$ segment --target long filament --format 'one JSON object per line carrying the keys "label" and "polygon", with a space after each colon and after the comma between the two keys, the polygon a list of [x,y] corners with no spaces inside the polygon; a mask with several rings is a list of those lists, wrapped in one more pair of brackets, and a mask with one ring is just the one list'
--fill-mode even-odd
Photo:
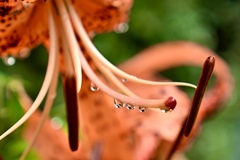
{"label": "long filament", "polygon": [[30,108],[24,115],[23,117],[22,117],[11,127],[0,136],[0,140],[1,140],[7,136],[23,124],[36,110],[39,106],[46,94],[48,90],[54,74],[55,65],[54,61],[55,62],[57,55],[57,42],[58,40],[54,34],[54,32],[50,32],[50,43],[55,47],[51,47],[50,50],[48,62],[48,65],[45,77],[41,88],[37,97]]}
{"label": "long filament", "polygon": [[113,90],[106,85],[98,78],[89,65],[83,54],[81,52],[80,56],[82,64],[82,67],[85,73],[92,82],[99,87],[99,88],[112,97],[126,103],[132,104],[138,106],[145,106],[151,108],[158,108],[162,110],[166,110],[170,108],[166,107],[165,102],[168,100],[166,99],[153,100],[151,99],[145,99],[132,97],[132,98],[119,93]]}
{"label": "long filament", "polygon": [[[46,100],[46,101],[42,114],[40,121],[29,143],[27,147],[24,151],[20,158],[20,160],[24,160],[30,150],[34,144],[42,128],[45,121],[48,116],[52,106],[56,93],[56,89],[58,81],[58,77],[59,71],[58,73],[59,67],[58,54],[58,50],[56,50],[56,58],[54,63],[55,65],[54,71],[55,70],[53,77],[48,93]],[[55,30],[55,26],[52,13],[51,12],[49,5],[49,31],[54,34],[50,34],[50,36],[54,35],[55,37],[55,39],[57,39],[57,35]],[[56,48],[58,48],[58,44],[57,45],[56,43]],[[55,47],[55,46],[51,45],[51,47]],[[56,42],[58,42],[57,40]]]}
{"label": "long filament", "polygon": [[73,28],[71,24],[70,18],[66,9],[63,1],[61,0],[57,0],[59,1],[55,1],[59,10],[60,14],[60,16],[64,32],[66,36],[72,60],[75,72],[77,79],[77,92],[80,92],[82,81],[81,63],[79,56],[79,55],[81,51],[76,40],[75,34],[74,33]]}
{"label": "long filament", "polygon": [[69,1],[70,0],[66,0],[67,4],[69,8],[69,12],[72,19],[73,24],[79,37],[81,37],[82,41],[86,48],[89,52],[90,56],[95,60],[99,62],[106,67],[107,67],[113,72],[119,76],[127,79],[130,81],[136,82],[148,85],[169,85],[182,86],[186,86],[194,88],[196,88],[196,86],[195,85],[183,82],[155,82],[141,79],[134,76],[128,74],[119,69],[109,62],[96,48],[92,43],[82,24],[82,23],[77,14],[74,8]]}

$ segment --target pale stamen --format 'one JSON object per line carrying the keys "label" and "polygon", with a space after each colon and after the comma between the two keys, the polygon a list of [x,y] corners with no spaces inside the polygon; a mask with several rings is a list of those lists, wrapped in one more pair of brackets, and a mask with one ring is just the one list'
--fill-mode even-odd
{"label": "pale stamen", "polygon": [[139,97],[134,93],[121,82],[108,68],[104,67],[100,64],[99,63],[95,63],[100,71],[104,74],[104,75],[109,81],[113,82],[113,83],[118,89],[119,90],[125,94],[131,97]]}
{"label": "pale stamen", "polygon": [[91,68],[88,63],[83,54],[81,52],[80,56],[82,64],[82,67],[85,73],[91,81],[103,91],[112,97],[121,101],[127,103],[137,106],[145,106],[149,108],[158,108],[162,110],[170,110],[168,103],[166,106],[166,102],[168,102],[169,98],[165,99],[154,100],[150,99],[146,99],[131,97],[126,96],[115,91],[110,88],[100,80]]}
{"label": "pale stamen", "polygon": [[63,50],[64,62],[66,69],[65,68],[66,73],[64,74],[67,74],[69,76],[73,76],[74,74],[74,72],[72,60],[70,54],[69,48],[67,44],[66,37],[66,36],[63,31],[62,28],[63,27],[60,27],[61,31],[61,39]]}
{"label": "pale stamen", "polygon": [[[24,151],[21,157],[20,156],[20,160],[24,160],[30,150],[34,144],[42,128],[44,123],[48,116],[52,106],[54,99],[56,95],[56,89],[58,82],[58,77],[59,71],[58,73],[59,67],[58,54],[56,56],[56,62],[54,70],[55,70],[53,77],[48,93],[46,100],[46,101],[42,114],[40,121],[29,143],[27,147]],[[52,13],[51,12],[50,8],[48,5],[49,11],[49,32],[55,32],[55,36],[57,36],[55,29],[54,31],[55,26]],[[56,52],[58,53],[58,51]],[[58,47],[58,44],[57,45]]]}
{"label": "pale stamen", "polygon": [[60,18],[62,23],[62,28],[63,26],[64,33],[66,37],[67,44],[70,51],[71,57],[73,64],[77,80],[77,92],[80,92],[82,81],[81,65],[81,61],[80,60],[79,55],[81,51],[76,40],[72,25],[63,1],[61,0],[57,0],[56,2],[55,0],[58,9],[59,9]]}
{"label": "pale stamen", "polygon": [[[50,42],[51,46],[49,55],[47,71],[44,79],[43,84],[41,88],[37,97],[30,108],[24,115],[20,120],[19,120],[10,128],[0,136],[0,140],[1,140],[11,133],[23,124],[36,110],[39,106],[46,94],[49,88],[51,81],[52,81],[55,70],[55,65],[57,62],[55,61],[58,61],[57,56],[57,42],[58,40],[55,32],[49,32],[50,36]],[[55,30],[54,26],[50,25],[51,30]]]}
{"label": "pale stamen", "polygon": [[82,41],[84,45],[88,51],[93,60],[98,62],[102,64],[104,66],[108,68],[114,73],[119,76],[127,79],[130,81],[137,82],[142,84],[151,85],[169,85],[182,86],[186,86],[194,88],[196,88],[196,86],[192,84],[181,82],[156,82],[152,81],[144,80],[128,74],[119,69],[109,62],[96,48],[93,44],[85,30],[80,19],[79,18],[74,8],[68,0],[66,0],[67,4],[69,8],[69,12],[72,19],[72,21],[77,33],[82,40]]}

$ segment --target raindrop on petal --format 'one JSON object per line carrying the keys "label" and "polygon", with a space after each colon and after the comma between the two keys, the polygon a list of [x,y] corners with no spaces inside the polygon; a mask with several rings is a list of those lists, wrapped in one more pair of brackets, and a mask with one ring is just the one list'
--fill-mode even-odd
{"label": "raindrop on petal", "polygon": [[5,65],[6,64],[8,66],[13,66],[14,65],[16,61],[14,57],[10,56],[8,57],[3,57],[2,59]]}
{"label": "raindrop on petal", "polygon": [[114,99],[114,106],[117,108],[122,108],[123,107],[123,103],[120,101],[116,99]]}
{"label": "raindrop on petal", "polygon": [[128,31],[129,27],[127,23],[121,23],[117,25],[116,25],[114,29],[115,33],[119,34],[126,33]]}
{"label": "raindrop on petal", "polygon": [[93,83],[91,83],[90,88],[91,91],[98,91],[100,89]]}

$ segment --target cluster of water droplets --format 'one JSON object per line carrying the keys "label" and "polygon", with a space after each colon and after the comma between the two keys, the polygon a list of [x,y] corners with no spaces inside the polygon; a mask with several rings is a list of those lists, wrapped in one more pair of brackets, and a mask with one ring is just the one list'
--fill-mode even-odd
{"label": "cluster of water droplets", "polygon": [[[114,106],[117,108],[124,108],[124,107],[128,109],[128,110],[132,110],[136,108],[137,108],[137,107],[131,104],[130,104],[123,102],[119,101],[121,100],[114,99]],[[141,106],[138,107],[138,108],[141,113],[146,112],[146,108]]]}

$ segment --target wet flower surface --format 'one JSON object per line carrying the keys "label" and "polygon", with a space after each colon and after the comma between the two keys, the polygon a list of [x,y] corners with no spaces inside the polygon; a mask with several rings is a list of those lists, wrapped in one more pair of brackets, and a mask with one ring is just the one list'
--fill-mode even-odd
{"label": "wet flower surface", "polygon": [[[187,42],[179,42],[157,45],[144,51],[134,58],[119,66],[122,70],[118,69],[102,56],[92,43],[90,38],[97,33],[114,30],[120,32],[125,32],[127,18],[132,2],[128,1],[83,1],[58,0],[54,1],[15,1],[1,2],[1,31],[0,52],[2,57],[6,59],[8,64],[12,63],[11,56],[20,57],[37,45],[44,43],[49,52],[48,66],[42,87],[34,102],[23,100],[27,98],[22,88],[20,99],[23,105],[30,105],[25,115],[12,127],[1,135],[1,140],[29,119],[29,126],[35,126],[39,123],[37,130],[29,141],[30,145],[20,158],[24,159],[28,151],[36,141],[35,148],[43,159],[70,156],[91,159],[148,159],[158,156],[162,159],[171,158],[173,154],[178,159],[189,142],[189,138],[180,137],[180,141],[175,143],[180,131],[185,125],[184,121],[192,122],[189,126],[186,122],[187,134],[191,139],[196,136],[202,120],[222,105],[229,98],[232,87],[232,78],[227,66],[223,60],[206,48]],[[195,109],[187,95],[174,86],[185,86],[196,88],[195,85],[179,82],[171,82],[165,79],[160,79],[155,76],[156,72],[172,67],[183,65],[193,65],[201,67],[207,58],[205,63],[208,71],[203,70],[193,103],[200,107],[202,97],[214,66],[215,58],[217,62],[215,70],[216,83],[209,91],[203,100],[202,109]],[[50,135],[60,136],[62,141],[49,145],[50,149],[59,148],[67,151],[64,134],[51,128],[48,121],[44,124],[46,118],[54,100],[59,72],[62,77],[65,95],[68,127],[68,139],[71,150],[78,153],[64,152],[55,156],[51,149],[46,155],[44,148]],[[34,113],[45,96],[48,92],[41,120],[38,113]],[[26,127],[26,135],[32,134],[33,127]],[[83,139],[79,140],[79,130]],[[191,106],[193,111],[189,112]],[[79,148],[79,141],[82,147]]]}

